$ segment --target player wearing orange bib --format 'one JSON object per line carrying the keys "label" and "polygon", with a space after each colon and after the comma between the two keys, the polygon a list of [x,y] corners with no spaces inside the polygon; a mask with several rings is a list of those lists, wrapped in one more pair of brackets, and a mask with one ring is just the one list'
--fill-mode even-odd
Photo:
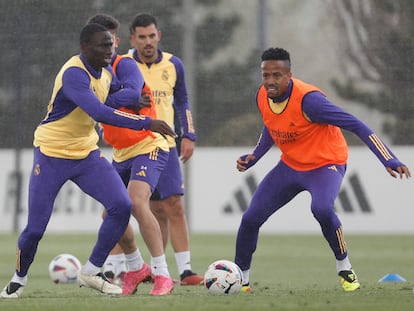
{"label": "player wearing orange bib", "polygon": [[256,100],[264,125],[258,142],[252,154],[244,155],[237,160],[237,169],[243,172],[255,164],[273,145],[277,145],[282,154],[279,162],[265,177],[256,190],[249,206],[243,215],[237,235],[235,261],[243,271],[244,283],[242,291],[250,292],[249,280],[252,257],[257,245],[259,230],[265,221],[302,191],[308,191],[311,196],[311,211],[320,225],[322,232],[336,259],[336,267],[344,291],[353,291],[361,287],[349,260],[341,223],[334,210],[334,202],[339,192],[342,180],[345,173],[348,154],[348,148],[340,128],[353,132],[364,142],[384,165],[391,176],[411,177],[410,171],[377,136],[373,131],[357,118],[331,103],[320,89],[292,77],[289,52],[280,48],[271,48],[263,52],[261,68],[262,74],[262,84],[257,93]]}
{"label": "player wearing orange bib", "polygon": [[[170,294],[174,287],[173,282],[170,276],[165,256],[160,228],[158,223],[149,206],[149,199],[169,158],[169,148],[165,137],[157,133],[145,130],[137,131],[102,124],[104,140],[113,146],[113,165],[127,187],[133,205],[131,213],[138,222],[141,235],[148,248],[151,255],[150,267],[145,263],[136,244],[133,231],[130,224],[120,240],[125,257],[128,270],[124,276],[122,294],[129,295],[135,293],[139,284],[145,279],[152,274],[154,279],[154,284],[150,292],[154,296],[166,295]],[[134,106],[125,106],[117,105],[113,107],[121,111],[154,117],[156,116],[154,104],[150,92],[135,61],[129,55],[119,56],[115,51],[111,63],[114,72],[125,90],[132,89],[141,93],[141,101]],[[102,13],[90,18],[89,22],[99,23],[106,27],[116,39],[119,22],[112,17]],[[142,106],[142,100],[146,96],[146,104]]]}
{"label": "player wearing orange bib", "polygon": [[[104,137],[105,142],[114,147],[115,151],[124,148],[129,147],[143,140],[149,136],[155,138],[156,136],[150,131],[143,130],[139,131],[132,130],[125,128],[118,127],[106,124],[102,124],[103,133],[105,134]],[[148,116],[155,119],[156,115],[155,105],[152,97],[151,90],[144,81],[141,92],[141,98],[146,98],[145,100],[147,103],[141,107],[120,107],[118,110],[134,114],[138,114]],[[112,66],[113,70],[116,76],[117,74],[117,67],[119,63],[123,57],[130,57],[127,55],[123,56],[116,54]]]}

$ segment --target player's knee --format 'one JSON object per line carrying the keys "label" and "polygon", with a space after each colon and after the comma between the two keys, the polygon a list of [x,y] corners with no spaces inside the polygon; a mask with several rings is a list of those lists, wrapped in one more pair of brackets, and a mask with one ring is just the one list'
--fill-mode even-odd
{"label": "player's knee", "polygon": [[244,213],[241,222],[241,226],[245,228],[254,229],[258,229],[262,225],[264,221],[260,219],[256,216],[253,216],[247,213]]}
{"label": "player's knee", "polygon": [[182,209],[183,207],[182,201],[182,197],[179,195],[175,195],[171,196],[167,199],[168,205],[178,209]]}
{"label": "player's knee", "polygon": [[333,209],[331,208],[320,208],[312,207],[311,210],[314,217],[320,224],[325,224],[330,222],[331,221],[334,214]]}
{"label": "player's knee", "polygon": [[119,206],[119,213],[123,219],[126,219],[127,223],[129,220],[131,215],[132,207],[132,203],[131,201],[127,201],[120,205]]}
{"label": "player's knee", "polygon": [[161,217],[164,213],[165,215],[164,211],[163,202],[156,200],[158,201],[151,201],[150,206],[151,211],[155,214],[153,215],[159,215]]}
{"label": "player's knee", "polygon": [[164,208],[166,214],[170,217],[183,217],[185,213],[183,203],[181,197],[182,196],[175,195],[177,196],[172,196],[167,199],[166,203],[167,203],[165,207]]}
{"label": "player's knee", "polygon": [[132,202],[129,198],[128,196],[120,196],[117,200],[113,202],[112,206],[106,208],[106,211],[107,215],[116,216],[116,217],[129,220],[131,214],[132,206]]}

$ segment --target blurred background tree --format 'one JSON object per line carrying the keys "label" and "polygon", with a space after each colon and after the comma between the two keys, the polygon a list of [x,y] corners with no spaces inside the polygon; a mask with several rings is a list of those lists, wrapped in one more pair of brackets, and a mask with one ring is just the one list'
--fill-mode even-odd
{"label": "blurred background tree", "polygon": [[[0,1],[0,19],[2,48],[0,86],[0,148],[28,148],[32,146],[33,132],[45,113],[56,73],[69,57],[79,52],[79,31],[90,16],[99,12],[112,14],[122,23],[120,53],[129,50],[128,25],[137,13],[147,12],[157,16],[162,34],[161,48],[183,58],[187,21],[183,11],[184,0],[157,1],[153,0],[125,0],[121,2],[113,0],[16,0],[12,1]],[[413,29],[414,2],[407,0],[341,0],[314,0],[318,10],[329,6],[338,23],[336,31],[341,31],[341,62],[346,79],[331,77],[337,93],[345,99],[381,111],[389,116],[383,127],[392,140],[393,144],[414,144],[413,106],[410,101],[414,91],[412,87]],[[254,102],[255,95],[260,79],[260,58],[262,46],[257,43],[257,31],[248,28],[242,42],[236,42],[240,53],[229,52],[236,30],[241,27],[247,11],[252,15],[256,15],[255,9],[267,0],[240,1],[241,10],[220,10],[229,0],[194,0],[194,55],[193,82],[195,97],[191,103],[195,111],[195,124],[198,136],[197,146],[242,146],[255,144],[262,124]],[[281,17],[291,18],[290,12],[296,12],[304,5],[302,1],[275,0],[264,13],[262,23],[267,17],[270,21],[278,13],[278,27],[269,29],[268,34],[273,41],[289,48],[292,41],[301,39],[302,34],[293,37],[290,28],[285,28]],[[309,54],[303,47],[292,51],[296,61]],[[224,62],[214,62],[218,58],[224,58]],[[305,21],[297,19],[294,23],[299,24]]]}
{"label": "blurred background tree", "polygon": [[[185,20],[183,13],[181,0],[169,0],[168,5],[163,1],[141,0],[142,1],[125,0],[121,3],[111,0],[86,1],[82,0],[17,0],[13,2],[0,1],[3,50],[0,62],[3,69],[0,87],[0,130],[3,134],[0,140],[0,148],[31,147],[34,130],[44,115],[51,92],[55,75],[62,65],[70,56],[79,53],[78,39],[80,30],[90,16],[99,12],[109,13],[119,19],[122,25],[120,33],[121,43],[118,51],[123,54],[129,49],[128,28],[130,22],[137,13],[147,12],[153,14],[158,18],[160,28],[163,34],[160,47],[183,58],[183,47]],[[206,13],[196,22],[195,39],[195,83],[197,98],[191,105],[197,105],[195,122],[198,136],[198,145],[232,145],[243,142],[237,137],[247,128],[234,119],[238,117],[244,118],[242,124],[252,118],[245,118],[246,114],[255,110],[253,100],[255,85],[252,70],[257,68],[250,63],[231,63],[213,69],[203,64],[213,55],[230,43],[233,31],[241,21],[237,14],[217,17],[213,9],[223,0],[196,0],[198,12],[202,8],[206,8]],[[240,124],[239,130],[235,131],[234,123]],[[227,128],[231,131],[223,135]],[[252,143],[256,140],[256,130]]]}
{"label": "blurred background tree", "polygon": [[383,130],[389,135],[393,144],[402,145],[412,145],[414,141],[414,105],[410,103],[414,95],[414,77],[413,73],[414,51],[414,1],[406,0],[342,0],[340,1],[331,1],[338,23],[338,28],[344,40],[340,40],[343,62],[343,71],[347,79],[341,82],[334,78],[332,82],[338,94],[345,99],[355,101],[370,108],[378,110],[390,116],[383,124]]}

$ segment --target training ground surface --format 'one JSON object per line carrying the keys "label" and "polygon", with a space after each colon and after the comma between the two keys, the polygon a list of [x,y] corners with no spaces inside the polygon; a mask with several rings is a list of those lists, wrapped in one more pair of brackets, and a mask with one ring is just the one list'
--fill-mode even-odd
{"label": "training ground surface", "polygon": [[[252,294],[241,294],[233,296],[211,296],[203,286],[177,286],[172,294],[166,297],[153,297],[149,295],[150,285],[146,284],[140,285],[136,294],[128,297],[110,298],[90,289],[80,288],[76,284],[56,285],[50,280],[48,273],[48,264],[55,255],[62,253],[71,253],[77,256],[81,262],[85,262],[96,237],[90,234],[80,235],[62,235],[46,234],[39,246],[38,253],[29,273],[29,282],[22,297],[17,300],[0,299],[0,311],[75,310],[146,310],[180,311],[193,310],[310,310],[327,311],[338,310],[385,311],[414,310],[414,236],[380,236],[350,235],[346,237],[351,259],[363,287],[356,292],[348,293],[342,291],[335,269],[335,261],[324,239],[318,235],[264,235],[260,237],[257,251],[254,256],[251,276]],[[218,259],[233,259],[235,235],[206,235],[198,234],[191,236],[192,264],[194,271],[203,274],[210,263]],[[9,280],[14,270],[15,252],[17,235],[0,234],[0,286],[4,287]],[[378,282],[386,273],[396,273],[405,278],[407,282]],[[167,252],[170,273],[175,278],[179,277],[170,245]],[[138,242],[145,259],[149,262],[149,255],[143,242],[139,237]]]}

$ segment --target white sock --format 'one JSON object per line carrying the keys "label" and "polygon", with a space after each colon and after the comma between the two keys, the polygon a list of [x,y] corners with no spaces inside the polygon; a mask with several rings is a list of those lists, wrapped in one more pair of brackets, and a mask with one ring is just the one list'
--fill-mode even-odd
{"label": "white sock", "polygon": [[144,261],[141,254],[139,250],[137,248],[137,250],[130,254],[125,254],[126,264],[129,272],[130,271],[136,271],[141,269],[144,263]]}
{"label": "white sock", "polygon": [[250,269],[244,271],[242,271],[243,279],[243,285],[245,285],[249,283],[249,281]]}
{"label": "white sock", "polygon": [[348,256],[347,256],[342,260],[336,260],[336,267],[338,274],[340,271],[347,270],[351,270],[352,268],[352,266],[349,260]]}
{"label": "white sock", "polygon": [[167,263],[166,261],[165,254],[157,257],[151,257],[151,269],[153,274],[156,275],[161,275],[169,277],[170,275],[168,269]]}
{"label": "white sock", "polygon": [[27,284],[27,275],[23,277],[18,276],[16,273],[15,273],[12,278],[11,281],[12,282],[18,283],[24,286],[28,285]]}
{"label": "white sock", "polygon": [[182,252],[179,252],[175,253],[175,257],[179,274],[180,275],[186,270],[191,270],[190,257],[190,251],[186,251]]}
{"label": "white sock", "polygon": [[98,267],[93,264],[88,260],[86,264],[82,267],[81,272],[86,274],[95,275],[99,273],[101,269],[101,267]]}
{"label": "white sock", "polygon": [[124,272],[127,270],[126,267],[126,262],[125,255],[122,253],[118,254],[109,255],[106,260],[103,267],[103,271],[105,272],[109,271],[113,272],[115,276],[116,276],[122,272]]}

